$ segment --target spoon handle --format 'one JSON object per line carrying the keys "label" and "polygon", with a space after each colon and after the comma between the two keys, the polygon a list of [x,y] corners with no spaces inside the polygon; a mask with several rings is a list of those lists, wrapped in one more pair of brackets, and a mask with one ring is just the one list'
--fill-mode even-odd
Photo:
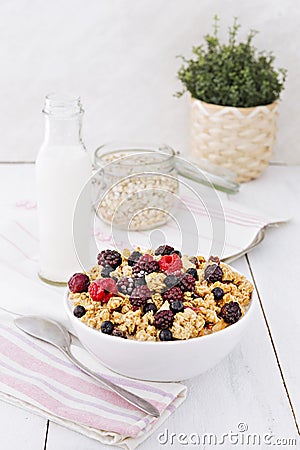
{"label": "spoon handle", "polygon": [[70,350],[65,348],[66,349],[61,349],[71,362],[84,372],[117,394],[131,404],[135,406],[139,409],[148,414],[155,417],[159,417],[160,414],[157,408],[147,401],[127,390],[115,384],[93,371],[88,368],[78,360],[74,357]]}
{"label": "spoon handle", "polygon": [[220,259],[224,263],[229,264],[233,262],[246,254],[256,247],[261,243],[265,236],[265,232],[263,228],[259,230],[254,239],[247,247],[240,251],[230,256]]}

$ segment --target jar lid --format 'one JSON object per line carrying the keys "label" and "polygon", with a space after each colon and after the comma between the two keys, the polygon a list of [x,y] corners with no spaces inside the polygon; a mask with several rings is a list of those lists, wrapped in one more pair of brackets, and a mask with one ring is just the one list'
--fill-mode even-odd
{"label": "jar lid", "polygon": [[216,165],[202,158],[195,158],[191,156],[182,155],[178,152],[176,152],[169,146],[165,144],[159,145],[147,144],[137,145],[111,143],[103,145],[96,149],[94,157],[94,162],[97,169],[106,167],[110,164],[110,169],[105,170],[112,170],[118,174],[118,176],[128,175],[128,166],[132,167],[133,172],[138,169],[145,172],[159,170],[163,171],[170,166],[176,169],[179,175],[202,185],[205,185],[230,194],[238,193],[239,185],[236,181],[236,174],[230,170],[221,166]]}
{"label": "jar lid", "polygon": [[120,143],[104,144],[96,149],[94,156],[94,164],[97,169],[105,169],[107,173],[112,173],[116,174],[120,177],[130,175],[131,173],[154,172],[159,172],[166,173],[175,169],[175,165],[176,151],[167,145],[148,144],[136,143],[132,144]]}

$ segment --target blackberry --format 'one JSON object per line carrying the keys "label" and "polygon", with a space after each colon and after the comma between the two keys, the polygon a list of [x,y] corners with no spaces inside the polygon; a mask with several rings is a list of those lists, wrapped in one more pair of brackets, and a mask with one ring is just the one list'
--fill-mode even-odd
{"label": "blackberry", "polygon": [[180,312],[184,312],[184,306],[182,301],[181,300],[178,300],[170,302],[170,309],[173,313],[175,316],[175,314]]}
{"label": "blackberry", "polygon": [[224,292],[222,288],[218,287],[217,287],[213,289],[212,288],[212,292],[214,296],[215,301],[219,301],[223,298],[224,294]]}
{"label": "blackberry", "polygon": [[110,277],[110,273],[114,270],[111,266],[105,266],[107,267],[103,267],[101,272],[101,276],[104,278],[106,278]]}
{"label": "blackberry", "polygon": [[186,273],[187,273],[191,275],[196,279],[194,280],[198,280],[198,274],[196,269],[194,268],[190,268],[188,269],[187,269]]}
{"label": "blackberry", "polygon": [[114,269],[115,269],[122,263],[122,259],[121,255],[118,251],[114,250],[107,249],[102,251],[98,254],[98,264],[104,267],[110,266]]}
{"label": "blackberry", "polygon": [[206,281],[215,283],[213,282],[221,281],[223,276],[223,271],[221,267],[219,265],[215,264],[211,264],[207,266],[204,272],[204,277]]}
{"label": "blackberry", "polygon": [[182,300],[183,298],[183,293],[181,289],[177,286],[176,286],[169,289],[165,292],[163,294],[163,298],[166,302],[166,300],[170,302],[173,301]]}
{"label": "blackberry", "polygon": [[134,283],[135,287],[139,286],[146,285],[146,282],[145,277],[141,276],[142,277],[136,278],[134,279]]}
{"label": "blackberry", "polygon": [[154,317],[154,326],[159,329],[166,329],[171,327],[173,323],[174,319],[174,315],[172,311],[168,310],[163,310],[157,312]]}
{"label": "blackberry", "polygon": [[146,270],[148,274],[154,272],[159,272],[160,270],[160,269],[158,261],[154,260],[152,261],[150,261],[145,264],[145,270]]}
{"label": "blackberry", "polygon": [[101,332],[107,334],[112,334],[114,328],[114,324],[110,321],[104,321],[101,325]]}
{"label": "blackberry", "polygon": [[140,258],[137,263],[133,266],[132,270],[133,274],[137,277],[144,277],[144,276],[153,272],[159,272],[160,270],[159,263],[150,255],[146,254],[141,257]]}
{"label": "blackberry", "polygon": [[112,332],[112,335],[118,337],[122,338],[127,339],[126,333],[121,330],[117,328],[114,328]]}
{"label": "blackberry", "polygon": [[148,312],[152,311],[153,312],[153,316],[157,311],[157,308],[155,304],[153,303],[146,303],[143,308],[143,311],[145,315]]}
{"label": "blackberry", "polygon": [[242,314],[239,303],[231,301],[231,302],[225,304],[221,309],[220,315],[224,320],[225,322],[229,324],[233,324],[237,322],[240,318]]}
{"label": "blackberry", "polygon": [[127,276],[123,276],[117,283],[117,288],[119,292],[125,295],[131,295],[132,292],[134,288],[135,287],[133,278]]}
{"label": "blackberry", "polygon": [[135,287],[129,299],[131,304],[136,307],[138,307],[142,306],[146,304],[147,300],[151,298],[151,293],[149,289],[146,285],[141,285],[143,286],[139,286]]}
{"label": "blackberry", "polygon": [[132,252],[128,259],[128,265],[130,266],[134,266],[138,261],[142,255],[143,254],[137,251],[133,251],[135,252]]}
{"label": "blackberry", "polygon": [[182,258],[182,254],[179,250],[176,250],[172,251],[172,254],[176,254],[181,258]]}
{"label": "blackberry", "polygon": [[173,287],[177,285],[179,281],[179,278],[174,275],[167,275],[164,281],[165,285],[169,288]]}
{"label": "blackberry", "polygon": [[160,255],[164,256],[165,255],[169,255],[173,253],[174,252],[174,248],[172,246],[166,245],[161,245],[155,250],[155,254],[156,256]]}
{"label": "blackberry", "polygon": [[173,336],[171,331],[167,329],[164,329],[160,331],[159,335],[159,339],[162,341],[169,341],[173,340]]}
{"label": "blackberry", "polygon": [[187,273],[185,273],[181,278],[179,281],[179,285],[180,289],[184,292],[189,291],[193,291],[195,287],[195,279],[191,274]]}
{"label": "blackberry", "polygon": [[87,292],[89,287],[90,283],[89,277],[85,274],[81,273],[75,273],[70,279],[68,282],[68,286],[70,290],[72,293],[76,293]]}
{"label": "blackberry", "polygon": [[84,316],[86,312],[86,310],[82,305],[78,305],[74,308],[73,313],[73,315],[78,318],[80,318]]}

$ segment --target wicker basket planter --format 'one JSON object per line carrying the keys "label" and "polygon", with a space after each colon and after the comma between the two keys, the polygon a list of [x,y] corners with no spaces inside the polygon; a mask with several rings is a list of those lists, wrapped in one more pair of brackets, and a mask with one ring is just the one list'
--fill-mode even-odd
{"label": "wicker basket planter", "polygon": [[199,156],[208,160],[213,163],[226,167],[236,173],[238,182],[244,182],[259,177],[269,163],[276,138],[277,127],[276,123],[278,112],[278,100],[270,105],[247,108],[240,108],[210,104],[192,98],[191,136],[192,152],[195,157]]}

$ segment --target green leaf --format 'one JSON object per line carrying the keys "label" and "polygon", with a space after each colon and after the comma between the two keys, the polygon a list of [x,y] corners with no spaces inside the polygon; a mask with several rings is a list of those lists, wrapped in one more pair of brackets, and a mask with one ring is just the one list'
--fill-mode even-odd
{"label": "green leaf", "polygon": [[287,71],[281,68],[275,69],[274,64],[275,58],[272,52],[258,51],[252,42],[258,31],[250,30],[245,40],[238,43],[237,38],[240,25],[236,17],[228,31],[228,43],[221,43],[218,36],[219,26],[219,18],[214,16],[213,33],[203,37],[206,44],[192,47],[193,56],[190,60],[181,56],[183,63],[178,72],[178,77],[183,85],[183,90],[175,95],[180,96],[188,90],[193,97],[207,102],[226,106],[247,107],[269,104],[278,99],[286,81]]}

